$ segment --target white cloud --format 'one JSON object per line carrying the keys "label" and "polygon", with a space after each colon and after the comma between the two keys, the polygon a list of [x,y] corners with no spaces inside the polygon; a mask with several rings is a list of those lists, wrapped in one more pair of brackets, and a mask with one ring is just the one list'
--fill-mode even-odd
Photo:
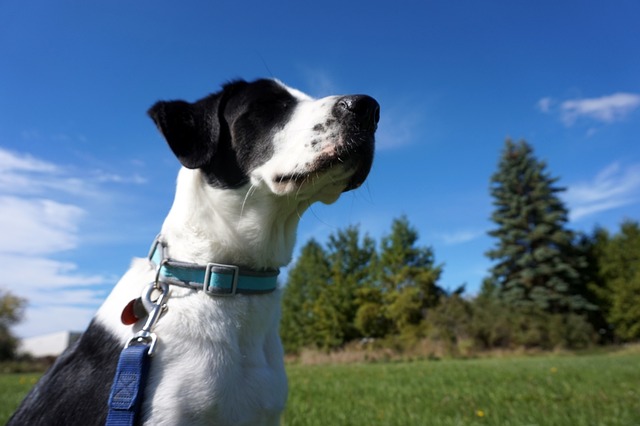
{"label": "white cloud", "polygon": [[624,168],[617,162],[611,164],[598,173],[591,181],[577,183],[569,186],[564,198],[570,208],[570,217],[574,221],[596,213],[609,210],[636,203],[640,201],[640,164],[635,164]]}
{"label": "white cloud", "polygon": [[342,92],[329,74],[323,70],[318,69],[304,68],[302,71],[305,77],[307,90],[308,90],[309,94],[315,97],[322,97],[340,94]]}
{"label": "white cloud", "polygon": [[562,121],[568,126],[573,125],[578,118],[587,118],[606,123],[610,123],[622,120],[640,105],[640,95],[628,93],[617,93],[611,95],[594,98],[569,100],[565,101],[560,105]]}
{"label": "white cloud", "polygon": [[12,243],[0,246],[0,253],[16,253],[25,255],[54,253],[59,251],[71,249],[77,246],[77,223],[85,213],[83,209],[76,206],[45,199],[29,199],[10,196],[0,196],[0,234],[5,240]]}
{"label": "white cloud", "polygon": [[550,97],[546,97],[539,100],[536,105],[539,110],[544,113],[549,113],[553,104],[554,104],[554,100]]}
{"label": "white cloud", "polygon": [[92,173],[97,182],[102,183],[119,183],[126,184],[130,183],[135,184],[143,184],[147,183],[147,179],[143,177],[138,174],[134,174],[130,176],[123,176],[119,174],[111,173],[100,170],[96,170]]}
{"label": "white cloud", "polygon": [[2,253],[0,259],[3,269],[2,286],[8,285],[13,290],[20,292],[24,290],[44,290],[67,289],[74,287],[81,287],[104,283],[105,277],[98,275],[84,275],[77,272],[78,267],[74,263],[49,259],[43,256],[31,255],[15,255]]}
{"label": "white cloud", "polygon": [[90,307],[66,306],[57,306],[46,305],[40,306],[36,309],[27,309],[25,321],[19,324],[14,327],[14,332],[19,336],[29,337],[63,331],[83,331],[89,323],[95,312],[95,309]]}
{"label": "white cloud", "polygon": [[466,243],[486,235],[486,231],[482,230],[461,230],[450,233],[447,233],[439,235],[439,238],[443,241],[445,245],[454,245]]}
{"label": "white cloud", "polygon": [[544,113],[550,114],[551,113],[558,114],[562,122],[568,127],[572,126],[580,119],[589,120],[607,124],[624,120],[630,114],[640,106],[640,94],[619,92],[595,98],[570,99],[562,101],[557,101],[550,97],[546,97],[539,100],[536,105],[537,109]]}
{"label": "white cloud", "polygon": [[128,176],[98,169],[88,171],[84,170],[76,171],[36,158],[28,154],[13,152],[0,147],[0,194],[7,193],[21,196],[47,194],[53,191],[75,197],[84,197],[91,198],[102,197],[105,192],[100,185],[113,183],[118,184],[135,184],[139,185],[147,183],[147,179],[137,173]]}
{"label": "white cloud", "polygon": [[5,173],[9,171],[43,172],[47,173],[58,172],[58,167],[51,163],[37,159],[27,154],[17,154],[0,148],[0,173]]}
{"label": "white cloud", "polygon": [[20,336],[71,329],[81,329],[85,325],[78,322],[78,314],[86,319],[89,312],[93,312],[104,296],[105,291],[102,285],[108,282],[105,276],[80,272],[77,263],[55,259],[63,253],[78,249],[80,245],[80,226],[87,213],[87,209],[80,206],[90,197],[103,196],[104,192],[99,186],[99,179],[90,180],[73,174],[66,168],[24,153],[11,152],[0,147],[0,233],[2,240],[0,247],[0,264],[2,268],[0,287],[28,300],[27,319],[15,329]]}
{"label": "white cloud", "polygon": [[71,176],[61,167],[52,163],[36,158],[28,154],[12,152],[0,147],[0,194],[13,194],[22,197],[29,195],[48,194],[52,191],[78,196],[92,197],[96,194],[95,185],[89,180],[76,176]]}
{"label": "white cloud", "polygon": [[382,111],[381,118],[376,135],[376,150],[386,150],[399,148],[408,145],[414,141],[416,137],[416,132],[421,122],[422,118],[416,114],[398,114],[394,111]]}

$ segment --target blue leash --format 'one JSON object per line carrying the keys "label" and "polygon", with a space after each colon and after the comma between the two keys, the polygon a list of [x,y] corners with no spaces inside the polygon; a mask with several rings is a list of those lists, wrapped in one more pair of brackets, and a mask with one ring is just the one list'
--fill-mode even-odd
{"label": "blue leash", "polygon": [[[150,358],[154,353],[157,340],[157,336],[151,330],[160,317],[165,306],[164,301],[168,297],[169,289],[167,283],[159,282],[156,277],[156,282],[149,285],[145,293],[145,298],[154,305],[142,329],[133,337],[128,342],[120,355],[116,372],[109,399],[109,409],[107,417],[106,426],[136,426],[140,420],[141,404],[143,399],[144,389],[150,366]],[[151,301],[151,296],[154,291],[159,291],[160,295],[155,301]]]}
{"label": "blue leash", "polygon": [[121,352],[114,381],[109,399],[109,409],[106,426],[132,426],[138,424],[140,417],[140,409],[144,393],[144,388],[150,365],[149,345],[145,344],[140,344],[127,347]]}

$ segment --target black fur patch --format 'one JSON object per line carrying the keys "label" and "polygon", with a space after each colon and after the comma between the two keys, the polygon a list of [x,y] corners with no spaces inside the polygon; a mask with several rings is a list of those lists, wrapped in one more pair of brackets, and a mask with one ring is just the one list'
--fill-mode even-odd
{"label": "black fur patch", "polygon": [[6,425],[11,426],[49,426],[53,425],[78,426],[105,425],[108,408],[108,399],[118,360],[123,344],[93,320],[87,330],[75,344],[64,352],[30,392]]}
{"label": "black fur patch", "polygon": [[251,82],[237,81],[226,84],[221,91],[193,103],[181,101],[158,102],[149,110],[149,114],[161,131],[174,153],[186,168],[200,168],[206,175],[209,183],[213,186],[223,188],[236,188],[246,183],[251,171],[265,162],[273,155],[273,134],[289,120],[298,100],[283,87],[274,81],[264,79]]}

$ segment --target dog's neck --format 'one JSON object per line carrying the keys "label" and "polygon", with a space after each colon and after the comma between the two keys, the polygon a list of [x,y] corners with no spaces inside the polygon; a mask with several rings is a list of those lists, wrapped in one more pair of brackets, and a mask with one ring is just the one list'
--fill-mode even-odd
{"label": "dog's neck", "polygon": [[231,190],[214,188],[209,185],[200,171],[182,168],[178,176],[176,196],[172,207],[162,227],[162,236],[167,243],[170,257],[182,261],[202,264],[212,262],[231,264],[253,269],[274,269],[288,264],[291,259],[299,218],[309,204],[286,197],[277,197],[264,187],[247,184],[240,188]]}

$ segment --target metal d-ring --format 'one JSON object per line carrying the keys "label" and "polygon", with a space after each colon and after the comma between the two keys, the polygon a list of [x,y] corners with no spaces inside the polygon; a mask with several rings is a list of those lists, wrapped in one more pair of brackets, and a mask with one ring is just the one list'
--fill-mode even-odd
{"label": "metal d-ring", "polygon": [[[157,342],[157,335],[151,331],[159,319],[161,315],[166,308],[165,299],[168,298],[169,286],[167,283],[158,281],[149,284],[145,290],[145,293],[142,299],[145,306],[148,304],[152,306],[149,312],[146,322],[140,331],[128,341],[125,347],[126,348],[133,344],[148,344],[149,348],[148,353],[150,357],[154,354]],[[155,290],[159,290],[160,294],[154,302],[151,298],[152,294]]]}

